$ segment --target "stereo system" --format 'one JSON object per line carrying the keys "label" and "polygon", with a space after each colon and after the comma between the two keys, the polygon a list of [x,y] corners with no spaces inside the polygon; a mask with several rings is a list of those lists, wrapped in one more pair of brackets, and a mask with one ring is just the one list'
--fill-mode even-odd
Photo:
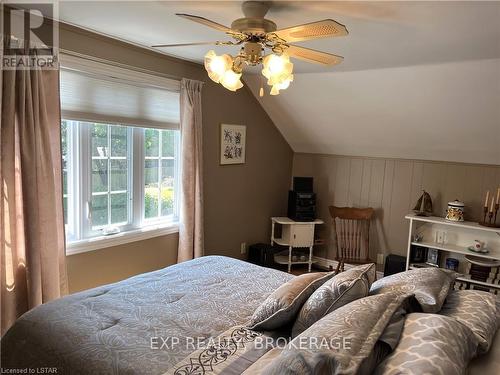
{"label": "stereo system", "polygon": [[288,202],[288,217],[293,220],[307,222],[316,220],[316,195],[313,191],[313,177],[294,177],[293,182],[293,190],[289,191]]}

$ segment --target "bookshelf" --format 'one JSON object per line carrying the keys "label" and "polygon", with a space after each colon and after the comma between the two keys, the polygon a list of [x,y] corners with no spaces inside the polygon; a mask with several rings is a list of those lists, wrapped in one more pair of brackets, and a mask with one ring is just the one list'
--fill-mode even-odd
{"label": "bookshelf", "polygon": [[[477,286],[500,292],[500,284],[489,282],[471,279],[467,273],[469,268],[469,263],[465,258],[466,255],[470,255],[487,260],[495,260],[500,261],[500,228],[483,227],[474,222],[451,222],[435,216],[422,217],[410,214],[404,217],[410,222],[409,228],[406,269],[438,266],[444,268],[447,258],[456,258],[459,262],[458,272],[462,275],[457,278],[458,282],[466,284],[467,288]],[[412,249],[418,248],[436,249],[439,253],[439,261],[437,265],[430,265],[424,261],[416,262],[412,261]],[[478,253],[468,250],[468,246],[472,245],[475,239],[485,242],[488,253]],[[414,241],[416,233],[421,237],[418,241]],[[440,237],[439,244],[436,239]]]}

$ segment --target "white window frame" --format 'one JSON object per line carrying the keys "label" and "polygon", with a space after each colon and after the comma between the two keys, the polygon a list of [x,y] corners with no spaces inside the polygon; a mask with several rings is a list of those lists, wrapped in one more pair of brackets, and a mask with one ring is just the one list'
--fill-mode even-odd
{"label": "white window frame", "polygon": [[66,234],[66,241],[69,242],[81,237],[80,236],[79,225],[76,223],[80,212],[79,201],[78,197],[80,193],[80,189],[79,184],[75,184],[75,176],[79,174],[79,165],[75,156],[79,155],[78,135],[76,130],[73,125],[73,121],[67,120],[67,132],[66,136],[67,138],[67,147],[68,151],[71,150],[67,156],[67,222],[65,230]]}
{"label": "white window frame", "polygon": [[[123,244],[178,232],[179,222],[180,163],[180,133],[177,137],[175,145],[175,153],[174,190],[175,194],[174,203],[174,214],[163,218],[144,219],[144,139],[145,128],[128,127],[128,141],[132,143],[128,148],[129,172],[129,220],[127,224],[119,226],[120,232],[116,234],[106,235],[92,229],[90,217],[91,187],[92,176],[91,171],[91,138],[89,126],[81,126],[79,121],[66,120],[68,124],[68,182],[68,219],[66,249],[66,254],[70,255]],[[74,177],[78,175],[78,181]]]}
{"label": "white window frame", "polygon": [[[81,148],[80,159],[82,163],[80,178],[80,185],[82,189],[82,193],[80,196],[81,201],[81,206],[84,207],[85,216],[82,220],[81,230],[82,236],[79,238],[89,238],[101,235],[101,231],[99,229],[103,229],[107,227],[117,227],[121,232],[125,232],[134,229],[133,222],[133,217],[134,213],[132,209],[132,204],[128,204],[127,223],[111,224],[102,226],[97,229],[92,229],[90,204],[92,199],[92,193],[91,189],[92,179],[92,161],[93,159],[91,147],[91,138],[89,126],[79,126],[79,131],[83,147]],[[132,184],[134,172],[132,147],[128,146],[126,159],[129,160],[128,171],[127,192],[129,201],[134,200],[133,191],[135,190]],[[127,142],[132,142],[132,130],[129,126],[127,129]],[[112,194],[108,190],[107,194],[109,198],[108,203],[108,220],[110,213],[110,199]],[[108,165],[108,187],[111,180],[109,164]],[[108,147],[111,152],[110,143],[109,134],[108,137]],[[114,124],[106,124],[112,126]]]}

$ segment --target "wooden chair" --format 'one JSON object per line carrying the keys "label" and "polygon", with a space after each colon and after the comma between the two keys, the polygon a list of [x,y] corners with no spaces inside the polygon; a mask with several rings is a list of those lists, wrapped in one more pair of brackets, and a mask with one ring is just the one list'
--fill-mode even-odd
{"label": "wooden chair", "polygon": [[341,207],[330,206],[329,209],[333,222],[333,227],[336,238],[337,251],[337,255],[336,259],[338,263],[336,273],[344,271],[344,264],[360,264],[373,263],[369,258],[369,240],[370,222],[374,212],[373,208],[363,208]]}

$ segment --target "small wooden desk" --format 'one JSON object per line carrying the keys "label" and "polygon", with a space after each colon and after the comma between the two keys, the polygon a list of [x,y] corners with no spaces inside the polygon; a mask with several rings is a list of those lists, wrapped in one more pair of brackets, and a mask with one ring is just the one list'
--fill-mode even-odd
{"label": "small wooden desk", "polygon": [[[314,234],[315,226],[325,223],[322,220],[318,219],[308,222],[301,222],[295,221],[287,217],[272,217],[271,245],[276,244],[289,247],[288,256],[280,255],[275,255],[275,262],[281,264],[288,264],[288,272],[290,272],[292,264],[308,264],[308,271],[311,272],[314,241]],[[300,261],[292,261],[292,252],[293,248],[305,248],[305,247],[309,248],[309,259]],[[280,238],[275,238],[275,224],[282,225],[282,233]]]}

